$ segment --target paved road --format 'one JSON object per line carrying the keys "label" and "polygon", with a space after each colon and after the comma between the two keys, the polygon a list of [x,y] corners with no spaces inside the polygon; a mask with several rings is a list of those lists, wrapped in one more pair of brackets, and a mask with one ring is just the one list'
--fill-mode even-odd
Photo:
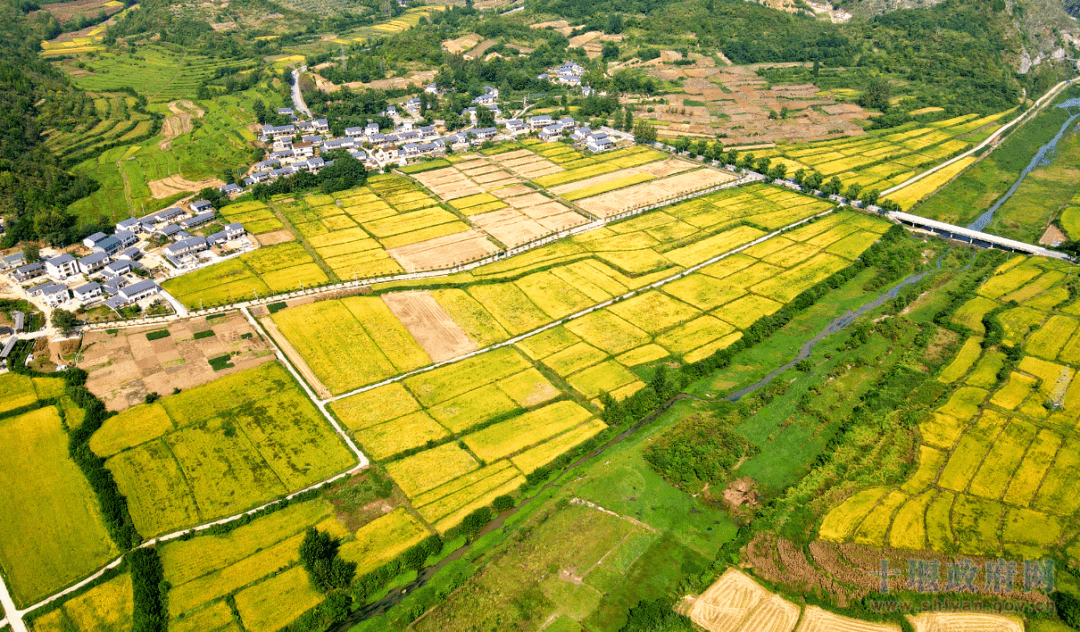
{"label": "paved road", "polygon": [[294,109],[298,112],[303,114],[309,118],[313,118],[313,116],[307,107],[300,88],[299,77],[299,69],[293,69],[292,74],[292,79],[291,92]]}
{"label": "paved road", "polygon": [[1022,113],[1014,119],[997,130],[985,140],[971,149],[912,178],[898,185],[880,192],[882,197],[925,178],[955,163],[980,151],[998,140],[1002,134],[1028,117],[1033,116],[1041,110],[1055,97],[1068,86],[1077,80],[1073,79],[1060,82],[1052,88],[1032,105],[1028,110]]}

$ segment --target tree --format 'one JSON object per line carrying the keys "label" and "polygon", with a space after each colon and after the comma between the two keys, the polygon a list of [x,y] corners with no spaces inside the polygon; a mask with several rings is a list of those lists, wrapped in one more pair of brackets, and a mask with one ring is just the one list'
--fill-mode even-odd
{"label": "tree", "polygon": [[625,110],[624,124],[622,128],[623,131],[629,132],[633,130],[633,124],[634,126],[632,111],[630,107],[626,105]]}
{"label": "tree", "polygon": [[860,198],[864,205],[869,206],[877,204],[878,199],[880,195],[879,191],[876,189],[872,189],[862,192],[861,198]]}
{"label": "tree", "polygon": [[655,127],[643,120],[637,122],[633,129],[634,136],[637,142],[648,144],[655,143],[657,138],[657,133]]}
{"label": "tree", "polygon": [[766,174],[768,173],[771,163],[771,159],[768,157],[763,157],[758,159],[756,163],[756,170],[761,173]]}
{"label": "tree", "polygon": [[707,140],[702,139],[696,142],[695,153],[700,156],[708,157],[709,145]]}
{"label": "tree", "polygon": [[53,326],[61,331],[65,336],[70,334],[78,324],[78,320],[72,312],[60,309],[53,310],[51,321]]}
{"label": "tree", "polygon": [[820,190],[827,195],[838,195],[843,188],[841,181],[838,177],[834,176],[821,186]]}
{"label": "tree", "polygon": [[748,152],[743,155],[741,162],[741,166],[748,169],[752,169],[755,164],[755,157],[753,152]]}
{"label": "tree", "polygon": [[40,261],[40,251],[38,245],[31,243],[27,243],[22,250],[26,263],[34,263]]}
{"label": "tree", "polygon": [[607,61],[618,58],[620,53],[618,45],[615,42],[609,41],[603,44],[601,54],[601,58],[603,61]]}
{"label": "tree", "polygon": [[815,171],[804,178],[803,185],[812,191],[814,190],[818,190],[821,185],[824,177],[819,173]]}
{"label": "tree", "polygon": [[616,109],[613,116],[612,126],[616,129],[622,129],[624,121],[623,120],[623,114],[621,109]]}
{"label": "tree", "polygon": [[495,125],[495,116],[492,110],[482,106],[477,108],[477,115],[478,127],[491,127]]}
{"label": "tree", "polygon": [[858,199],[860,194],[862,190],[862,186],[857,183],[853,183],[847,187],[846,192],[846,196],[850,199]]}
{"label": "tree", "polygon": [[738,165],[739,151],[735,149],[731,149],[727,152],[726,163],[732,165]]}
{"label": "tree", "polygon": [[780,118],[783,119],[787,119],[789,115],[789,109],[786,105],[781,108],[780,114]]}
{"label": "tree", "polygon": [[783,179],[786,175],[787,168],[785,163],[780,162],[774,165],[773,165],[769,172],[769,176],[775,179]]}
{"label": "tree", "polygon": [[806,172],[804,168],[798,168],[793,175],[793,180],[801,186],[804,182],[806,177]]}
{"label": "tree", "polygon": [[607,34],[618,34],[623,31],[624,25],[622,15],[618,13],[614,13],[609,16],[604,28],[604,32]]}
{"label": "tree", "polygon": [[863,93],[858,100],[859,105],[867,109],[876,110],[884,112],[890,107],[891,89],[890,83],[885,78],[873,78],[867,85]]}
{"label": "tree", "polygon": [[319,531],[313,527],[308,527],[298,553],[302,564],[309,574],[309,578],[313,586],[321,592],[326,593],[347,588],[352,581],[356,568],[356,563],[347,562],[338,556],[339,541],[335,540],[329,533]]}

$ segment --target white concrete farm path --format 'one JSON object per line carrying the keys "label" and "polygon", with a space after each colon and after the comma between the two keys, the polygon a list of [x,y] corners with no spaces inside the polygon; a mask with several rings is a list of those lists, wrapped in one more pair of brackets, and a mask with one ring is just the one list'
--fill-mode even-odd
{"label": "white concrete farm path", "polygon": [[442,277],[467,271],[515,256],[565,238],[593,230],[652,210],[726,189],[764,180],[760,174],[748,173],[734,180],[722,184],[662,200],[572,228],[559,231],[527,243],[472,262],[447,268],[356,280],[302,290],[188,312],[185,316],[174,315],[97,323],[80,327],[80,331],[93,331],[163,324],[185,317],[211,316],[242,308],[266,305],[271,303],[388,283],[419,280]]}
{"label": "white concrete farm path", "polygon": [[567,316],[548,324],[501,342],[471,352],[463,355],[418,369],[323,400],[325,404],[396,382],[500,348],[509,346],[619,302],[685,277],[719,261],[809,222],[833,213],[835,209],[830,209],[783,227],[743,245],[710,258],[703,262],[687,268],[680,272]]}
{"label": "white concrete farm path", "polygon": [[1068,86],[1077,81],[1077,78],[1061,82],[1053,87],[1035,102],[1031,107],[997,130],[986,139],[971,149],[948,160],[922,173],[917,175],[898,185],[880,192],[882,197],[886,196],[927,177],[955,163],[980,151],[996,141],[1002,134],[1022,121],[1033,117]]}
{"label": "white concrete farm path", "polygon": [[[357,458],[358,464],[344,472],[279,499],[241,513],[197,526],[154,538],[141,544],[140,548],[175,539],[189,532],[199,532],[214,526],[231,522],[350,475],[366,467],[369,461],[326,409],[327,404],[352,395],[363,392],[487,352],[514,344],[542,332],[611,305],[616,302],[664,285],[684,277],[725,258],[813,220],[831,214],[835,209],[829,210],[788,225],[739,247],[723,253],[673,275],[576,313],[544,326],[497,344],[442,362],[337,396],[320,400],[273,340],[245,306],[239,308],[249,322],[267,337],[274,347],[277,358],[283,363],[302,386],[307,397],[316,404],[320,411]],[[78,590],[102,576],[108,569],[115,568],[123,558],[117,558],[87,578],[23,610],[17,609],[10,597],[2,577],[0,577],[0,598],[13,632],[29,632],[21,619],[24,615]]]}
{"label": "white concrete farm path", "polygon": [[[273,340],[245,307],[240,309],[251,325],[263,334],[274,348],[276,357],[289,371],[302,387],[307,397],[316,405],[320,412],[357,459],[357,463],[345,471],[278,499],[238,514],[220,519],[187,529],[156,537],[141,544],[139,548],[153,546],[158,543],[175,539],[191,531],[202,531],[217,525],[225,524],[289,500],[299,495],[349,476],[369,466],[369,460],[325,408],[325,402],[320,401]],[[119,565],[123,558],[118,557],[90,576],[67,588],[23,610],[19,610],[15,605],[1,576],[0,577],[0,600],[13,632],[28,632],[23,619],[26,613],[33,611],[76,591],[101,577],[106,571]]]}

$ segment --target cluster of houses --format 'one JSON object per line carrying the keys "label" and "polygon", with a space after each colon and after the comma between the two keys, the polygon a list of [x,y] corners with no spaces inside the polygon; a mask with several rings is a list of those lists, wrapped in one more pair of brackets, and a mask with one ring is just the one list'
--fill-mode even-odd
{"label": "cluster of houses", "polygon": [[146,242],[163,240],[170,242],[155,253],[158,257],[180,271],[192,268],[198,262],[197,253],[244,236],[246,232],[240,223],[226,224],[221,230],[205,236],[189,233],[215,220],[215,211],[208,201],[202,200],[191,203],[189,213],[180,208],[169,208],[142,217],[126,219],[116,223],[114,235],[97,232],[85,238],[82,245],[91,252],[82,256],[63,253],[28,264],[21,252],[0,259],[0,269],[10,271],[11,278],[21,285],[37,283],[28,288],[28,294],[54,309],[73,301],[81,308],[101,301],[116,311],[159,293],[161,288],[150,277],[147,268],[140,261],[154,247]]}
{"label": "cluster of houses", "polygon": [[582,86],[585,70],[580,64],[572,61],[568,61],[552,69],[547,73],[540,74],[537,78],[540,80],[546,80],[557,84],[575,87]]}
{"label": "cluster of houses", "polygon": [[[433,125],[415,127],[414,120],[401,115],[395,106],[388,106],[383,113],[398,123],[393,131],[384,134],[377,123],[346,128],[344,137],[330,138],[327,120],[296,121],[291,108],[279,108],[278,114],[292,116],[293,122],[286,125],[263,125],[260,139],[271,147],[266,159],[256,164],[240,184],[232,183],[219,188],[224,195],[236,197],[249,187],[301,172],[316,173],[334,162],[323,157],[326,152],[343,150],[375,171],[389,164],[405,165],[410,160],[445,155],[448,151],[461,152],[488,141],[536,133],[544,142],[554,142],[569,136],[587,150],[599,153],[614,148],[616,140],[604,132],[582,127],[571,117],[555,118],[550,115],[533,116],[526,119],[502,119],[498,104],[499,90],[492,86],[483,86],[482,91],[462,113],[476,125],[478,108],[488,108],[496,117],[496,126],[476,128],[451,134],[440,134]],[[567,85],[579,85],[585,72],[582,66],[571,60],[539,77]],[[412,117],[420,117],[420,97],[414,97],[403,105]],[[425,87],[426,92],[438,94],[440,89],[434,83]]]}

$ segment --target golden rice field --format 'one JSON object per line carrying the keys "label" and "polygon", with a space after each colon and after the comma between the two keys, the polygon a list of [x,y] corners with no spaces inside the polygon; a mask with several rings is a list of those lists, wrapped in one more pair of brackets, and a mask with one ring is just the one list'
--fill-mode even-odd
{"label": "golden rice field", "polygon": [[40,402],[44,407],[32,409],[41,399],[62,396],[64,384],[60,379],[26,377],[10,373],[0,377],[0,408],[9,415],[0,420],[0,456],[5,464],[0,473],[0,511],[5,517],[0,528],[0,563],[8,588],[17,605],[28,605],[89,574],[119,553],[108,535],[93,492],[82,473],[68,455],[68,439],[58,407]]}
{"label": "golden rice field", "polygon": [[111,470],[121,492],[126,496],[135,526],[146,538],[245,510],[343,471],[354,462],[351,453],[285,369],[279,363],[266,363],[149,404],[134,407],[108,420],[91,440],[91,448],[107,459],[106,466]]}
{"label": "golden rice field", "polygon": [[[781,147],[763,152],[754,152],[757,157],[768,156],[775,162],[786,162],[789,175],[797,169],[815,170],[827,177],[838,176],[844,185],[859,184],[864,190],[875,189],[881,191],[899,185],[913,176],[966,150],[985,138],[1005,120],[1010,111],[981,118],[971,115],[925,124],[911,123],[884,130],[874,130],[863,136]],[[896,192],[889,197],[906,208],[935,191],[961,172],[974,160],[969,157],[925,179]]]}
{"label": "golden rice field", "polygon": [[[1032,559],[1062,551],[1071,561],[1079,558],[1073,519],[1080,507],[1076,476],[1080,471],[1080,440],[1074,430],[1080,417],[1080,383],[1075,378],[1080,346],[1080,310],[1066,286],[1077,274],[1068,264],[1052,260],[1016,256],[997,268],[978,290],[978,295],[954,315],[954,322],[974,330],[953,361],[942,369],[938,379],[956,387],[919,425],[918,467],[906,482],[896,487],[876,487],[859,491],[827,513],[818,530],[824,539],[919,550]],[[1021,344],[1024,356],[1000,382],[997,377],[1007,358],[998,349],[982,349],[981,316],[1002,305],[1007,308],[998,316],[1005,330],[1006,344]],[[970,325],[980,321],[979,331]]]}

